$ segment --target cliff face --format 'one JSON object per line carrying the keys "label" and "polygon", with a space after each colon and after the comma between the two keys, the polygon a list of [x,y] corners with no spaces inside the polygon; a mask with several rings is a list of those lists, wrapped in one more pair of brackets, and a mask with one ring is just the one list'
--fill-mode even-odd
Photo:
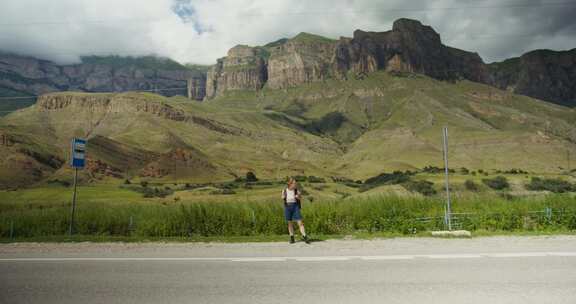
{"label": "cliff face", "polygon": [[438,79],[450,80],[463,78],[481,82],[487,82],[487,70],[481,58],[476,54],[444,46],[441,42],[440,37],[431,27],[422,25],[418,20],[400,19],[395,22],[392,30],[385,32],[366,32],[359,30],[355,31],[353,38],[344,38],[333,40],[303,32],[290,40],[284,40],[261,47],[252,48],[240,46],[231,49],[227,57],[220,59],[208,74],[207,98],[212,98],[228,90],[248,89],[257,90],[265,86],[274,89],[282,89],[329,78],[346,79],[351,75],[359,75],[381,70],[422,73]]}
{"label": "cliff face", "polygon": [[559,52],[544,50],[538,50],[527,53],[518,58],[509,59],[502,62],[489,64],[490,74],[489,84],[515,93],[529,96],[569,106],[576,106],[576,49]]}
{"label": "cliff face", "polygon": [[271,54],[267,63],[268,81],[266,85],[271,88],[276,89],[286,88],[296,86],[300,84],[322,80],[328,77],[332,74],[331,67],[331,60],[336,46],[334,41],[318,36],[306,33],[300,33],[299,35],[279,45],[269,48]]}
{"label": "cliff face", "polygon": [[234,90],[243,89],[256,90],[261,89],[267,79],[266,64],[267,51],[264,48],[239,45],[229,50],[228,56],[218,60],[217,64],[208,71],[207,76],[206,97],[211,98],[228,90]]}
{"label": "cliff face", "polygon": [[205,94],[205,73],[181,66],[177,66],[174,62],[170,65],[163,63],[163,59],[144,59],[144,65],[136,59],[127,59],[117,58],[113,60],[88,60],[84,63],[72,65],[58,65],[52,62],[33,58],[0,53],[0,87],[11,90],[34,95],[58,91],[116,92],[118,91],[155,90],[160,94],[167,96],[188,94],[187,85],[191,82],[191,97],[198,100],[203,99]]}
{"label": "cliff face", "polygon": [[356,30],[352,39],[341,39],[338,44],[338,49],[334,57],[334,67],[342,79],[346,78],[346,74],[350,71],[356,74],[368,73],[378,70],[421,73],[438,79],[449,80],[463,78],[481,82],[487,79],[484,63],[478,54],[452,48],[445,46],[441,43],[440,36],[431,27],[422,25],[419,21],[407,19],[400,19],[394,22],[393,29],[387,32],[367,32]]}
{"label": "cliff face", "polygon": [[240,45],[230,49],[226,57],[221,58],[208,70],[187,68],[171,60],[151,57],[145,58],[95,57],[80,64],[63,66],[37,59],[0,53],[0,95],[9,96],[21,93],[37,95],[57,91],[109,92],[158,89],[157,93],[168,96],[177,95],[188,95],[197,100],[210,99],[229,91],[238,90],[283,89],[307,83],[332,79],[362,78],[365,74],[380,70],[399,72],[420,73],[441,80],[453,80],[464,79],[491,85],[517,93],[568,106],[576,106],[576,50],[561,52],[538,50],[499,63],[485,64],[477,53],[473,53],[443,45],[440,36],[434,29],[415,20],[401,19],[394,22],[392,30],[384,32],[370,32],[356,30],[351,38],[330,39],[306,33],[302,33],[290,39],[282,39],[264,46],[252,47]]}

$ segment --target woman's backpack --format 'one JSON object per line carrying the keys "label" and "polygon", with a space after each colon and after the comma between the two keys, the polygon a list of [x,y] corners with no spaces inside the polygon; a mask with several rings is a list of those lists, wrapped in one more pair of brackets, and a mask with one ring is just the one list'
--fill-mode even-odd
{"label": "woman's backpack", "polygon": [[[288,188],[284,189],[284,194],[285,192],[284,199],[284,205],[287,205],[287,195],[286,193],[287,189]],[[297,204],[300,209],[301,207],[301,200],[300,198],[296,198],[296,204]],[[293,190],[295,191],[295,195],[298,195],[299,193],[298,187]]]}

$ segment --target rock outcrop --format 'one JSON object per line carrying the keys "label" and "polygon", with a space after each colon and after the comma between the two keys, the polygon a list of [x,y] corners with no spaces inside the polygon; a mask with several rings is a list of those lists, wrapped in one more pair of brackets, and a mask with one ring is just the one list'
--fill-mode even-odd
{"label": "rock outcrop", "polygon": [[419,21],[407,19],[400,19],[394,22],[392,31],[383,32],[367,32],[356,30],[352,39],[343,38],[338,43],[338,49],[334,57],[334,70],[344,79],[350,71],[356,74],[370,73],[379,70],[419,73],[435,78],[445,80],[451,80],[464,78],[475,81],[484,82],[487,78],[486,70],[483,62],[478,54],[448,47],[441,43],[440,35],[428,26],[422,25]]}
{"label": "rock outcrop", "polygon": [[136,58],[108,57],[86,57],[83,63],[71,65],[59,65],[49,61],[9,54],[0,53],[0,88],[32,95],[37,95],[59,91],[115,92],[147,90],[167,96],[180,95],[188,96],[188,85],[190,85],[191,98],[202,100],[205,94],[206,75],[203,71],[186,67],[168,59],[149,57]]}
{"label": "rock outcrop", "polygon": [[266,85],[273,89],[281,89],[296,86],[305,83],[323,80],[332,75],[331,66],[331,58],[333,55],[335,47],[335,41],[322,37],[306,33],[301,33],[293,38],[276,46],[268,47],[270,54],[267,64],[267,69],[268,81]]}
{"label": "rock outcrop", "polygon": [[572,107],[576,106],[576,49],[558,52],[547,50],[538,50],[527,53],[518,58],[513,58],[500,62],[488,65],[490,70],[490,79],[488,83],[499,88],[511,91],[512,92],[537,98]]}
{"label": "rock outcrop", "polygon": [[211,98],[221,94],[225,91],[230,90],[256,90],[261,89],[267,79],[266,66],[267,51],[263,48],[240,45],[229,50],[228,56],[218,60],[217,64],[208,71],[207,76],[206,97]]}
{"label": "rock outcrop", "polygon": [[257,90],[265,86],[272,89],[283,89],[330,78],[346,79],[351,75],[359,75],[381,70],[420,73],[442,80],[468,79],[485,83],[488,78],[486,66],[478,54],[452,48],[442,45],[439,34],[430,27],[423,25],[418,21],[407,19],[400,19],[395,22],[392,30],[385,32],[367,32],[356,30],[352,38],[342,38],[334,40],[306,33],[302,33],[291,39],[285,39],[260,47],[238,46],[230,50],[228,56],[220,59],[208,74],[207,98],[212,98],[230,90]]}

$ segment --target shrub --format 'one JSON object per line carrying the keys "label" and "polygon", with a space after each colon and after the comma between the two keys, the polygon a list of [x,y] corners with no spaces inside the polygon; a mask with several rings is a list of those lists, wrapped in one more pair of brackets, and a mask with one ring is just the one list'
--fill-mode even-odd
{"label": "shrub", "polygon": [[129,185],[131,184],[131,181],[129,179],[125,179],[124,184]]}
{"label": "shrub", "polygon": [[489,187],[495,190],[501,190],[509,188],[509,184],[507,178],[502,176],[497,176],[497,177],[490,179],[483,179],[482,182]]}
{"label": "shrub", "polygon": [[479,188],[477,184],[474,181],[470,180],[466,180],[464,184],[466,190],[475,192],[479,190]]}
{"label": "shrub", "polygon": [[236,192],[234,190],[230,189],[218,189],[220,190],[215,190],[210,192],[210,194],[215,195],[229,195],[236,194]]}
{"label": "shrub", "polygon": [[140,184],[143,188],[146,188],[148,186],[148,182],[146,181],[141,181]]}
{"label": "shrub", "polygon": [[419,181],[409,181],[407,182],[402,184],[403,187],[408,190],[412,192],[417,192],[423,195],[428,196],[434,195],[438,192],[433,188],[434,183],[426,180],[421,180]]}
{"label": "shrub", "polygon": [[[445,170],[445,168],[441,168],[434,166],[427,166],[422,169],[422,172],[434,174],[443,173]],[[448,172],[450,173],[454,173],[457,172],[453,169],[448,169]]]}
{"label": "shrub", "polygon": [[70,187],[71,185],[72,184],[68,181],[56,179],[52,180],[47,181],[48,184],[56,184],[60,185],[64,187]]}
{"label": "shrub", "polygon": [[313,176],[308,176],[308,182],[311,183],[324,183],[326,182],[324,178]]}
{"label": "shrub", "polygon": [[558,179],[544,179],[536,177],[533,177],[530,183],[526,185],[527,190],[539,191],[543,191],[543,190],[557,193],[574,192],[576,191],[576,185],[564,180]]}
{"label": "shrub", "polygon": [[254,182],[258,181],[257,177],[256,176],[252,171],[248,171],[246,174],[246,181],[249,182]]}
{"label": "shrub", "polygon": [[361,187],[362,184],[360,183],[350,182],[345,183],[343,184],[345,185],[352,188],[357,188]]}
{"label": "shrub", "polygon": [[392,173],[383,173],[371,178],[368,178],[363,184],[368,186],[372,185],[377,186],[375,185],[394,184],[399,184],[408,181],[410,177],[410,173],[406,173],[399,171],[395,171]]}
{"label": "shrub", "polygon": [[143,197],[148,198],[158,197],[163,198],[173,193],[174,192],[170,189],[165,189],[153,188],[145,187],[147,188],[142,188],[141,192],[143,193]]}
{"label": "shrub", "polygon": [[521,169],[509,169],[511,170],[504,171],[504,173],[509,174],[528,174],[528,172]]}
{"label": "shrub", "polygon": [[299,175],[293,176],[293,178],[298,182],[306,182],[307,180],[307,176]]}

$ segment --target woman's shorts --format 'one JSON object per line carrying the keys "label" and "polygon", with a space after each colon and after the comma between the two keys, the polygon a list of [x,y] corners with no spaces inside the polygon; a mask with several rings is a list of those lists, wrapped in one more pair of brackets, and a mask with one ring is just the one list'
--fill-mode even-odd
{"label": "woman's shorts", "polygon": [[285,205],[285,210],[284,208],[285,213],[285,217],[286,221],[298,221],[302,219],[300,208],[297,203],[289,203]]}

